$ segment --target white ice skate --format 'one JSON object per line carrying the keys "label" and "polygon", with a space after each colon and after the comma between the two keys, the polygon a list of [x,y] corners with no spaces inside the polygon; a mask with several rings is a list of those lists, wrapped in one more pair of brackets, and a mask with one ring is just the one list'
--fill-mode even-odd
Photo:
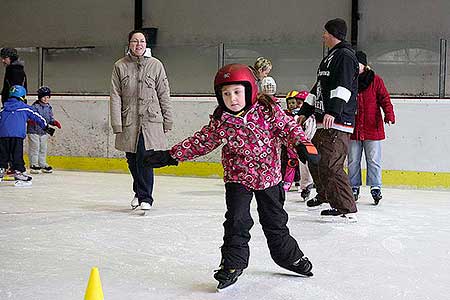
{"label": "white ice skate", "polygon": [[31,187],[32,185],[32,181],[27,181],[17,180],[14,182],[14,186],[17,187]]}
{"label": "white ice skate", "polygon": [[133,210],[135,210],[138,206],[139,208],[139,201],[137,197],[134,197],[131,202],[130,204],[132,209]]}

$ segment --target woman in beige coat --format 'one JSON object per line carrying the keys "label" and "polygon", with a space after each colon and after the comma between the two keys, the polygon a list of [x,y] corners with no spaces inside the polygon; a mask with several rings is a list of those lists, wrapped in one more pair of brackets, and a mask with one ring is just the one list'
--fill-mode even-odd
{"label": "woman in beige coat", "polygon": [[128,35],[129,50],[126,56],[115,62],[111,80],[110,103],[111,124],[115,137],[115,148],[125,152],[129,169],[133,178],[133,185],[134,197],[131,203],[133,210],[139,206],[144,210],[150,209],[153,203],[152,195],[154,180],[153,169],[143,166],[142,161],[144,153],[148,150],[162,150],[167,149],[167,142],[166,133],[172,129],[173,120],[168,80],[163,65],[158,59],[151,57],[150,50],[146,48],[146,38],[144,32],[139,30],[134,30]]}

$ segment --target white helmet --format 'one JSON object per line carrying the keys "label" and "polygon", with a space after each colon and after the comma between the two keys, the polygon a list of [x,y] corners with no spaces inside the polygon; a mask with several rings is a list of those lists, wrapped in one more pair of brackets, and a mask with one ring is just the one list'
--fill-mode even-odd
{"label": "white helmet", "polygon": [[261,84],[262,91],[260,91],[264,94],[273,96],[276,92],[276,83],[274,79],[271,77],[269,76],[262,79]]}

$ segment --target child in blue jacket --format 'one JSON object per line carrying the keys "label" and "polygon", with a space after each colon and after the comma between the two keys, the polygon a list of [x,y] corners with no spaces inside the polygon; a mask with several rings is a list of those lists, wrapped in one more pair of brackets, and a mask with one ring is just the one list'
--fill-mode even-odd
{"label": "child in blue jacket", "polygon": [[31,106],[25,104],[26,89],[22,86],[18,85],[13,85],[10,90],[9,97],[4,104],[4,106],[0,111],[0,181],[1,181],[8,166],[8,162],[14,173],[15,180],[25,181],[29,181],[33,178],[27,175],[25,165],[23,158],[23,142],[26,136],[26,124],[29,119],[34,121],[49,134],[53,135],[55,129],[51,128],[42,116],[33,110]]}

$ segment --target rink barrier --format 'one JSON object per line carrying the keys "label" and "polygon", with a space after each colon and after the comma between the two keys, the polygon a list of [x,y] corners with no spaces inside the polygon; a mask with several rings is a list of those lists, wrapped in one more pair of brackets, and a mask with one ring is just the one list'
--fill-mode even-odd
{"label": "rink barrier", "polygon": [[[382,170],[383,186],[397,187],[450,189],[450,173],[442,172],[426,172],[395,170]],[[125,158],[103,158],[79,157],[49,156],[47,160],[55,169],[81,171],[109,172],[112,173],[129,173]],[[181,162],[178,166],[174,166],[155,169],[155,175],[185,176],[223,178],[223,169],[221,164],[217,162]],[[366,170],[362,170],[363,183],[365,180]],[[28,166],[28,157],[25,158]]]}

